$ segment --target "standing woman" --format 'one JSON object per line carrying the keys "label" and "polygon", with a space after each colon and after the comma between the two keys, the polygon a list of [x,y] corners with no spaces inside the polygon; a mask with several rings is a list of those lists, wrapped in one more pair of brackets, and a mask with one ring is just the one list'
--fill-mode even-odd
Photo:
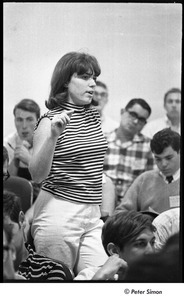
{"label": "standing woman", "polygon": [[100,67],[95,57],[88,54],[77,52],[69,52],[62,57],[56,65],[51,80],[51,89],[49,98],[46,102],[46,107],[50,110],[40,118],[35,129],[33,141],[33,153],[29,168],[33,180],[39,183],[42,182],[42,188],[35,205],[32,227],[32,233],[34,240],[36,251],[40,254],[47,256],[51,258],[61,260],[77,273],[85,267],[96,266],[102,265],[106,261],[107,257],[103,248],[101,240],[101,230],[103,223],[100,219],[100,210],[99,206],[102,200],[102,177],[104,156],[107,148],[107,143],[102,133],[101,126],[100,116],[96,109],[90,106],[92,100],[97,77],[101,72]]}

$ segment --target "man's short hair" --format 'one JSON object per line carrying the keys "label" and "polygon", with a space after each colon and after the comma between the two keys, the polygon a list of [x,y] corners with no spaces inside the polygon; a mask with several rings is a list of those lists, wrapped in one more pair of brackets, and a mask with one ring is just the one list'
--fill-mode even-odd
{"label": "man's short hair", "polygon": [[98,80],[96,82],[96,86],[100,86],[105,89],[107,90],[107,85],[104,83]]}
{"label": "man's short hair", "polygon": [[30,99],[23,99],[17,104],[16,104],[13,110],[13,113],[15,117],[16,109],[22,109],[22,110],[31,112],[36,114],[37,119],[41,118],[40,117],[40,108],[39,106],[34,100]]}
{"label": "man's short hair", "polygon": [[13,192],[5,191],[7,190],[3,191],[3,214],[4,218],[6,216],[10,217],[10,219],[18,224],[19,224],[19,215],[20,211],[22,211],[20,198],[15,194]]}
{"label": "man's short hair", "polygon": [[166,102],[167,96],[172,93],[180,93],[181,95],[181,90],[178,88],[172,88],[166,92],[164,96],[164,105]]}
{"label": "man's short hair", "polygon": [[136,104],[138,104],[144,109],[148,111],[150,117],[151,113],[151,107],[149,105],[144,99],[140,98],[134,98],[130,100],[125,107],[125,111],[126,110],[130,108]]}
{"label": "man's short hair", "polygon": [[122,210],[115,212],[109,217],[108,218],[104,224],[102,230],[102,242],[105,250],[108,255],[107,246],[109,243],[113,243],[121,249],[122,251],[126,244],[133,241],[140,235],[143,230],[148,229],[153,232],[155,231],[155,227],[152,224],[152,222],[150,218],[145,214],[133,210],[129,211],[120,211]]}
{"label": "man's short hair", "polygon": [[161,154],[164,150],[166,148],[170,146],[172,147],[172,149],[178,153],[180,149],[180,134],[172,130],[170,129],[172,128],[166,128],[154,134],[153,138],[152,138],[150,143],[151,151],[157,154]]}

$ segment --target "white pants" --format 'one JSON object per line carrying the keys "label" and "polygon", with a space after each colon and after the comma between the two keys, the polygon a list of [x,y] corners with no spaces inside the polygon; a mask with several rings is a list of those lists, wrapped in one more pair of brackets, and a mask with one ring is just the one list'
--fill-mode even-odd
{"label": "white pants", "polygon": [[55,259],[63,261],[71,269],[77,273],[86,267],[100,266],[104,264],[108,257],[103,247],[101,240],[101,230],[104,222],[100,218],[100,210],[99,205],[82,204],[66,201],[56,197],[49,193],[41,190],[35,204],[33,221],[32,226],[32,235],[34,239],[35,248],[37,253]]}

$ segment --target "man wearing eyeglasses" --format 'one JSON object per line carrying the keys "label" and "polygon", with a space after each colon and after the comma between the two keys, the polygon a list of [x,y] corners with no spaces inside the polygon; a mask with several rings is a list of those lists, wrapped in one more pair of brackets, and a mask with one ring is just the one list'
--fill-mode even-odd
{"label": "man wearing eyeglasses", "polygon": [[107,85],[100,81],[96,81],[96,84],[93,98],[92,103],[99,112],[101,117],[102,126],[102,130],[104,133],[105,134],[112,131],[113,130],[118,127],[119,123],[114,120],[105,114],[104,111],[105,107],[108,102],[108,90]]}
{"label": "man wearing eyeglasses", "polygon": [[136,177],[145,171],[154,169],[155,165],[152,153],[150,147],[150,139],[144,136],[141,132],[147,121],[147,120],[151,113],[151,108],[147,102],[143,99],[139,98],[134,98],[128,102],[124,109],[121,110],[121,118],[119,127],[109,134],[107,135],[108,147],[105,158],[104,163],[104,171],[112,180],[115,186],[116,190],[116,202],[115,206],[122,202],[125,193]]}

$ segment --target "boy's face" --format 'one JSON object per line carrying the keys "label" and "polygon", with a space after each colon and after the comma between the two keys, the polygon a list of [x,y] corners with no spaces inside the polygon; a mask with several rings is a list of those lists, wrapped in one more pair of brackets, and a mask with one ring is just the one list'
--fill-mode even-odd
{"label": "boy's face", "polygon": [[4,223],[11,227],[13,238],[13,242],[16,249],[17,252],[22,246],[23,240],[23,236],[20,226],[19,228],[19,224],[11,220],[9,216],[5,215],[7,216],[4,216]]}
{"label": "boy's face", "polygon": [[33,134],[34,130],[37,120],[36,113],[27,111],[17,108],[15,112],[15,118],[14,120],[16,129],[19,136],[21,140],[25,140],[32,144]]}
{"label": "boy's face", "polygon": [[169,147],[165,148],[163,152],[160,154],[153,153],[154,155],[155,161],[157,165],[157,166],[164,176],[170,176],[176,173],[176,172],[180,167],[180,152],[176,152],[170,145]]}
{"label": "boy's face", "polygon": [[171,118],[179,118],[181,113],[181,93],[175,92],[168,94],[164,104],[164,106],[168,116]]}
{"label": "boy's face", "polygon": [[125,131],[133,136],[141,131],[146,123],[146,119],[147,120],[149,116],[149,112],[140,105],[138,104],[134,104],[134,105],[126,110],[123,110],[121,114],[121,127],[123,131]]}
{"label": "boy's face", "polygon": [[93,98],[96,104],[95,108],[101,113],[99,114],[101,114],[103,110],[105,105],[107,104],[108,100],[108,93],[106,89],[104,87],[96,85],[95,88],[94,94]]}
{"label": "boy's face", "polygon": [[8,243],[5,233],[3,229],[3,278],[4,280],[11,279],[15,279],[15,272],[14,265],[15,253],[13,243],[9,244]]}
{"label": "boy's face", "polygon": [[154,248],[155,238],[154,233],[148,229],[144,229],[141,234],[138,235],[135,240],[126,244],[123,249],[119,253],[120,258],[124,259],[128,264],[134,260],[138,258],[143,255],[154,252]]}

